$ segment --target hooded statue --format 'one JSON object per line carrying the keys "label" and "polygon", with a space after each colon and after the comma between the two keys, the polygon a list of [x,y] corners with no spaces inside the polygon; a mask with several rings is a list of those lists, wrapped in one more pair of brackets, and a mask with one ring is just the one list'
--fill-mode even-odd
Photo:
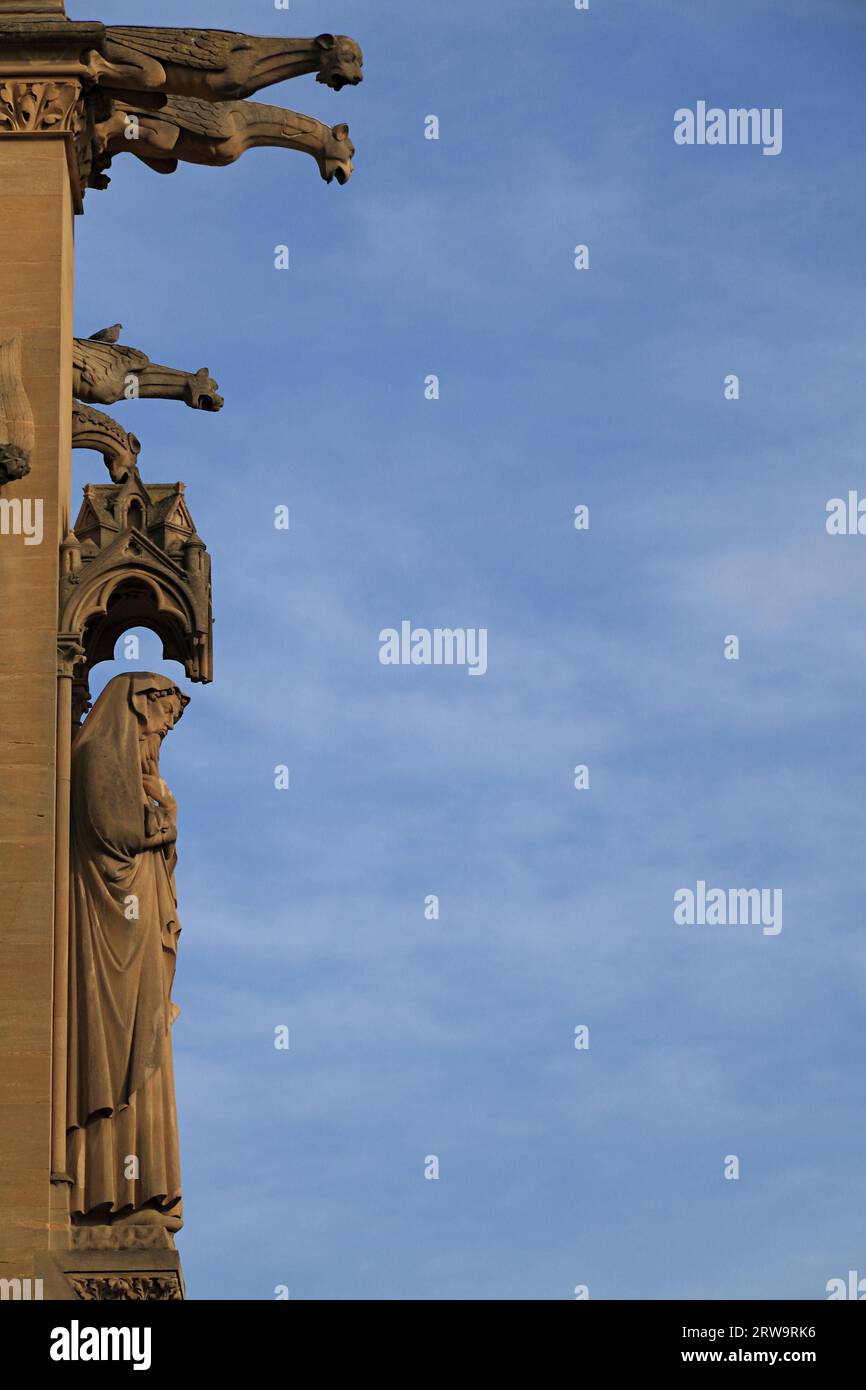
{"label": "hooded statue", "polygon": [[72,1181],[71,1212],[75,1227],[96,1227],[93,1243],[110,1246],[173,1245],[172,1233],[181,1227],[181,1185],[170,1028],[179,1011],[171,999],[179,932],[174,880],[177,803],[159,773],[159,746],[190,700],[170,678],[148,672],[118,675],[106,686],[75,739],[72,751],[71,798],[71,870],[67,1162]]}

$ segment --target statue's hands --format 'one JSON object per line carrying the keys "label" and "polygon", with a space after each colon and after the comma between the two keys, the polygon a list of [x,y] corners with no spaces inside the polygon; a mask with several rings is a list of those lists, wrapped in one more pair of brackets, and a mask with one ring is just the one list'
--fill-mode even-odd
{"label": "statue's hands", "polygon": [[151,800],[145,807],[145,848],[149,849],[163,847],[173,844],[177,839],[176,816],[176,801],[163,779],[156,774],[143,774],[142,781],[145,794]]}
{"label": "statue's hands", "polygon": [[143,774],[142,781],[145,794],[159,805],[172,813],[176,811],[177,805],[175,798],[162,778],[153,774]]}

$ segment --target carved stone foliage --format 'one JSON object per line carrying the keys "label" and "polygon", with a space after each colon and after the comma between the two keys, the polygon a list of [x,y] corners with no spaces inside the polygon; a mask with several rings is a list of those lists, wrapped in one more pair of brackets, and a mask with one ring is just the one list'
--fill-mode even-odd
{"label": "carved stone foliage", "polygon": [[70,1276],[70,1282],[78,1298],[85,1301],[104,1301],[183,1300],[183,1294],[177,1274],[160,1275],[108,1275]]}
{"label": "carved stone foliage", "polygon": [[75,403],[72,409],[72,448],[91,449],[101,454],[114,482],[122,482],[135,471],[141,446],[136,436],[124,430],[122,426],[110,416],[89,406]]}
{"label": "carved stone foliage", "polygon": [[133,397],[182,400],[190,408],[214,412],[222,409],[223,399],[219,394],[217,383],[209,375],[207,367],[191,373],[153,363],[144,352],[128,346],[79,338],[73,339],[73,393],[79,400],[92,404],[109,404]]}
{"label": "carved stone foliage", "polygon": [[57,669],[58,677],[70,678],[74,676],[76,666],[87,657],[81,640],[73,634],[59,633],[57,641]]}
{"label": "carved stone foliage", "polygon": [[21,334],[17,332],[0,341],[0,485],[20,479],[30,472],[35,439],[35,427],[31,406],[24,387],[21,370]]}
{"label": "carved stone foliage", "polygon": [[[83,503],[74,527],[61,548],[61,566],[59,632],[81,640],[86,653],[85,671],[104,660],[112,660],[118,638],[131,627],[148,627],[162,639],[165,658],[182,662],[191,681],[212,681],[212,623],[210,557],[187,508],[183,484],[143,484],[136,470],[120,485],[86,485]],[[79,688],[79,706],[85,696]]]}
{"label": "carved stone foliage", "polygon": [[323,180],[346,184],[352,175],[354,150],[347,124],[330,127],[314,118],[276,106],[247,101],[209,102],[191,98],[170,97],[158,112],[141,108],[122,100],[113,101],[112,115],[96,127],[92,184],[105,186],[104,172],[117,154],[132,153],[157,172],[173,173],[180,161],[213,166],[230,165],[252,147],[273,146],[306,152],[315,159]]}
{"label": "carved stone foliage", "polygon": [[156,92],[217,101],[246,98],[264,87],[315,71],[318,81],[338,91],[345,85],[357,85],[363,78],[363,56],[357,43],[349,37],[324,34],[311,38],[278,38],[258,37],[231,31],[185,28],[161,28],[142,26],[107,26],[100,50],[89,55],[89,66],[94,79],[104,87],[127,92]]}
{"label": "carved stone foliage", "polygon": [[80,88],[77,83],[61,83],[52,81],[6,80],[0,82],[0,133],[28,133],[74,129],[75,114],[80,98]]}

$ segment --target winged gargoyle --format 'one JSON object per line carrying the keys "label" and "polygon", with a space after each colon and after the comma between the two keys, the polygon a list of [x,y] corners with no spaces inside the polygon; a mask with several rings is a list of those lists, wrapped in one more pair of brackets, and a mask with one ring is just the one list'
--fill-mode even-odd
{"label": "winged gargoyle", "polygon": [[276,106],[247,101],[211,102],[185,97],[170,97],[160,110],[139,109],[123,100],[112,101],[112,116],[95,127],[94,160],[91,186],[106,187],[104,172],[116,155],[129,151],[159,173],[174,173],[180,161],[220,167],[235,162],[245,151],[257,146],[273,146],[304,151],[315,158],[324,181],[345,184],[352,175],[354,149],[347,124],[330,127],[311,117]]}
{"label": "winged gargoyle", "polygon": [[72,448],[93,449],[102,455],[113,482],[120,483],[135,471],[141,446],[136,436],[124,430],[120,424],[111,417],[89,406],[74,402],[72,410]]}
{"label": "winged gargoyle", "polygon": [[[131,397],[183,400],[190,408],[214,412],[222,409],[223,399],[218,393],[217,384],[209,375],[206,367],[193,374],[152,363],[145,353],[125,345],[92,339],[74,338],[73,343],[73,395],[82,401],[92,404],[111,404]],[[134,380],[134,392],[128,389]]]}
{"label": "winged gargoyle", "polygon": [[89,67],[94,80],[105,89],[127,93],[160,93],[216,101],[245,98],[270,85],[308,73],[317,73],[317,80],[335,90],[362,82],[363,55],[357,43],[344,35],[323,34],[313,38],[268,38],[221,30],[135,26],[107,26],[101,48],[89,54]]}

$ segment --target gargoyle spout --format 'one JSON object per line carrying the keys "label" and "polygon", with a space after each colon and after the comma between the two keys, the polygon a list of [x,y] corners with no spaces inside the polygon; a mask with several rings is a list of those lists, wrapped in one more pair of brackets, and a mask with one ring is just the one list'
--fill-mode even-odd
{"label": "gargoyle spout", "polygon": [[90,404],[111,404],[125,399],[140,398],[158,398],[184,401],[191,408],[214,412],[220,410],[223,404],[217,384],[209,375],[207,368],[191,373],[153,363],[142,351],[123,345],[78,338],[73,340],[73,396]]}
{"label": "gargoyle spout", "polygon": [[352,176],[355,148],[349,136],[349,127],[345,122],[332,127],[299,113],[287,112],[278,107],[267,107],[262,109],[272,114],[251,126],[255,133],[250,143],[258,145],[274,145],[309,153],[316,161],[322,177],[328,183],[335,181],[344,186]]}
{"label": "gargoyle spout", "polygon": [[363,78],[363,57],[358,43],[344,35],[323,34],[310,38],[270,38],[223,30],[137,26],[107,26],[101,47],[90,54],[87,62],[94,80],[106,90],[121,93],[159,93],[214,102],[246,98],[266,86],[315,72],[319,81],[337,91],[348,85],[357,85]]}
{"label": "gargoyle spout", "polygon": [[277,106],[247,101],[209,102],[187,97],[170,97],[158,112],[138,108],[120,100],[113,101],[111,116],[96,127],[94,168],[99,186],[104,186],[103,172],[117,155],[131,152],[158,173],[173,173],[180,161],[217,167],[231,164],[252,147],[271,146],[299,150],[314,156],[324,181],[345,184],[352,175],[354,150],[346,124],[330,127],[311,117]]}

